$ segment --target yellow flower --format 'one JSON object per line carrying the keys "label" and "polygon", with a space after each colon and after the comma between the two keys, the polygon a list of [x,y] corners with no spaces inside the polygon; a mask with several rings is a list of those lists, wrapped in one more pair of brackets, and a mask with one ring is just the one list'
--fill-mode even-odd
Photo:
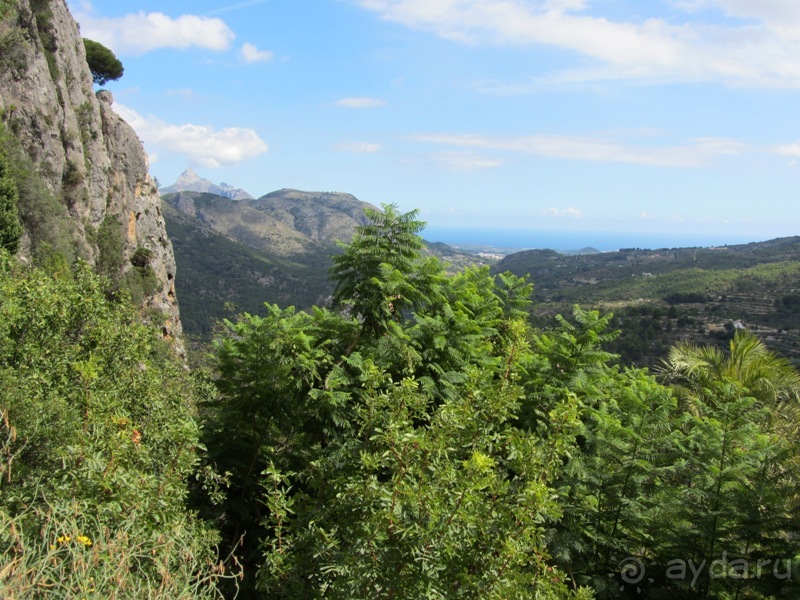
{"label": "yellow flower", "polygon": [[66,536],[62,536],[58,537],[56,541],[57,541],[58,544],[65,544],[70,542],[71,540],[71,536],[67,535]]}
{"label": "yellow flower", "polygon": [[92,541],[88,536],[82,535],[76,538],[77,542],[78,542],[87,547],[91,546],[93,542]]}

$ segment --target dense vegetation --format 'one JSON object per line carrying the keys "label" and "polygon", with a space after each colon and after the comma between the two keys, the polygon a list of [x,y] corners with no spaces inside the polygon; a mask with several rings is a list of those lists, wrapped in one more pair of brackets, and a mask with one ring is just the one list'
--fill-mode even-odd
{"label": "dense vegetation", "polygon": [[187,480],[195,474],[199,445],[199,429],[194,408],[204,392],[153,329],[140,325],[131,306],[107,300],[104,283],[83,264],[56,272],[18,266],[5,252],[0,252],[0,470],[0,542],[4,559],[0,577],[0,596],[7,598],[40,597],[213,597],[214,582],[221,574],[215,567],[214,532],[186,508]]}
{"label": "dense vegetation", "polygon": [[22,227],[19,221],[17,185],[8,172],[8,165],[5,155],[0,150],[0,248],[13,254],[17,251],[22,231]]}
{"label": "dense vegetation", "polygon": [[[54,194],[47,189],[33,161],[24,153],[14,133],[16,123],[13,117],[13,106],[0,113],[0,121],[8,121],[9,127],[0,122],[0,170],[3,174],[0,195],[2,229],[4,238],[9,241],[14,240],[19,244],[21,232],[26,231],[32,257],[40,262],[56,258],[68,262],[75,260],[76,250],[69,228],[70,220],[65,207]],[[8,250],[16,249],[15,244],[3,246]]]}
{"label": "dense vegetation", "polygon": [[528,318],[532,285],[522,278],[477,267],[448,275],[439,260],[422,253],[421,222],[388,206],[368,213],[369,221],[332,261],[333,307],[300,312],[269,303],[262,315],[243,314],[227,322],[215,345],[212,374],[189,373],[117,297],[83,265],[55,273],[17,265],[6,253],[0,263],[0,372],[2,399],[0,510],[5,561],[0,580],[4,596],[171,597],[217,595],[276,598],[750,598],[797,598],[800,539],[799,525],[798,371],[746,331],[737,332],[725,352],[686,343],[671,348],[657,372],[619,367],[606,348],[617,336],[610,316],[577,308],[544,329],[533,329]]}

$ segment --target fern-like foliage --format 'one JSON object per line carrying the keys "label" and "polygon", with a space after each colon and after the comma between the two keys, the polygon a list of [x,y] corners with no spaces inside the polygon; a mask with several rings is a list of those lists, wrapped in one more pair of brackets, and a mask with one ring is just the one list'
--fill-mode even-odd
{"label": "fern-like foliage", "polygon": [[417,219],[419,210],[401,214],[395,204],[385,204],[382,211],[367,208],[364,213],[371,223],[359,227],[356,234],[350,244],[340,244],[343,253],[332,258],[333,262],[330,273],[331,279],[336,285],[333,297],[334,305],[345,308],[362,320],[364,332],[375,335],[382,333],[390,321],[402,321],[407,310],[420,306],[426,301],[431,289],[432,280],[439,275],[441,268],[434,262],[422,260],[423,241],[417,234],[425,227],[425,223]]}

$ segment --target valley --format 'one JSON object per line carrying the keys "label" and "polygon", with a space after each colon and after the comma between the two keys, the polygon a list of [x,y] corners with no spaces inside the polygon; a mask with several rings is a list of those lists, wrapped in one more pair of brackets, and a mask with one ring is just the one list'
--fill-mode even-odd
{"label": "valley", "polygon": [[[755,243],[705,248],[622,249],[611,253],[588,249],[568,254],[545,250],[491,252],[485,247],[459,249],[440,243],[427,241],[426,252],[443,259],[452,273],[468,266],[491,265],[493,274],[508,271],[518,276],[529,275],[534,287],[531,320],[542,329],[550,327],[556,314],[569,314],[575,304],[615,315],[612,325],[622,333],[607,347],[625,364],[655,367],[676,341],[726,346],[736,329],[748,329],[758,334],[769,347],[800,365],[800,237],[790,237]],[[181,190],[181,186],[220,191],[228,184],[215,185],[192,172],[164,190],[177,190],[162,197],[163,213],[179,266],[176,281],[184,329],[195,345],[209,343],[218,321],[240,312],[263,315],[265,302],[300,309],[330,305],[332,289],[328,276],[332,256],[340,251],[336,240],[348,242],[364,222],[364,207],[373,207],[349,194],[282,189],[254,199],[238,187],[239,200],[209,192]]]}
{"label": "valley", "polygon": [[[207,192],[179,191],[162,196],[162,211],[175,252],[178,269],[176,288],[180,299],[184,331],[190,338],[202,343],[210,341],[216,322],[235,313],[264,314],[264,302],[305,309],[315,305],[328,307],[333,287],[328,278],[331,256],[340,252],[337,241],[349,242],[359,225],[365,224],[364,208],[372,206],[349,194],[330,192],[309,192],[285,189],[267,194],[257,199],[235,200]],[[428,243],[425,251],[443,260],[452,272],[473,265],[489,265],[490,259],[456,249],[441,243]]]}

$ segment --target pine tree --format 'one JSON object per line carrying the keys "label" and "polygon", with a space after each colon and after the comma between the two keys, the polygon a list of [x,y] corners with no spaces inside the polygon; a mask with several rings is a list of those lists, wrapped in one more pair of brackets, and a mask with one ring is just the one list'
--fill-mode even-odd
{"label": "pine tree", "polygon": [[117,80],[121,78],[124,72],[124,67],[111,50],[98,42],[84,38],[84,44],[87,62],[93,77],[93,82],[99,85],[104,85],[109,81]]}

